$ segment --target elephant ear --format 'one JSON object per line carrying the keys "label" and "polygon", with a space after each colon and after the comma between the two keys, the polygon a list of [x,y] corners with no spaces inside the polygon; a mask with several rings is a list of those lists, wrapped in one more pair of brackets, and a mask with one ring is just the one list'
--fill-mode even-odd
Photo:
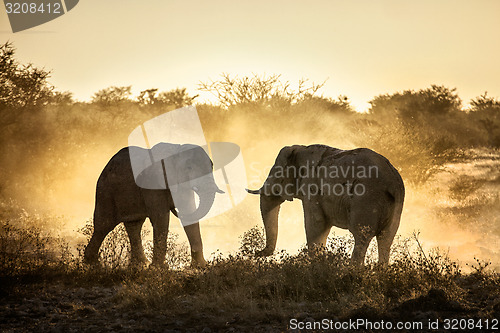
{"label": "elephant ear", "polygon": [[178,153],[181,148],[181,145],[161,142],[153,146],[151,149],[152,154],[156,162],[157,161],[167,158],[174,155]]}
{"label": "elephant ear", "polygon": [[322,145],[312,145],[310,146],[301,146],[294,150],[293,161],[289,161],[298,167],[300,166],[309,168],[309,172],[313,170],[311,169],[317,167],[326,156],[329,149],[330,148]]}
{"label": "elephant ear", "polygon": [[[172,193],[178,190],[179,185],[185,184],[187,185],[190,181],[204,177],[207,177],[207,183],[211,183],[209,178],[212,177],[213,166],[209,156],[203,148],[197,145],[191,144],[185,144],[181,145],[176,145],[175,150],[170,151],[173,153],[166,159],[164,161],[169,187]],[[188,167],[193,167],[190,172],[187,169]]]}
{"label": "elephant ear", "polygon": [[310,177],[314,169],[323,159],[329,147],[317,145],[307,146],[295,145],[293,146],[287,146],[281,149],[272,168],[268,178],[265,183],[265,193],[269,193],[273,194],[272,187],[281,189],[281,197],[287,200],[291,200],[298,195],[297,187],[304,181],[308,181],[302,177]]}
{"label": "elephant ear", "polygon": [[286,200],[293,200],[294,196],[292,194],[296,192],[295,187],[295,181],[294,174],[297,170],[296,159],[296,152],[301,149],[302,146],[293,145],[295,146],[287,146],[281,149],[269,174],[267,179],[264,184],[262,191],[265,193],[276,195],[277,191],[281,192],[280,196]]}
{"label": "elephant ear", "polygon": [[165,177],[164,165],[162,161],[175,153],[179,145],[160,143],[149,149],[133,146],[129,147],[129,154],[135,181],[138,186],[145,189],[150,189],[154,190],[159,189],[166,189],[168,186]]}
{"label": "elephant ear", "polygon": [[286,146],[281,149],[277,157],[274,165],[282,167],[286,169],[286,167],[291,166],[295,166],[296,160],[296,152],[300,150],[301,146],[293,145],[295,146]]}
{"label": "elephant ear", "polygon": [[151,148],[151,154],[155,160],[155,164],[159,165],[158,169],[166,183],[166,188],[174,191],[177,189],[176,185],[178,182],[178,172],[174,166],[172,162],[174,157],[178,154],[182,146],[178,144],[164,143],[159,143]]}

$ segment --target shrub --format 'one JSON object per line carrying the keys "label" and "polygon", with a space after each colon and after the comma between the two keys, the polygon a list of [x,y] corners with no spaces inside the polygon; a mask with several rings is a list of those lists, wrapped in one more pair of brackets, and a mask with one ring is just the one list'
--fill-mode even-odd
{"label": "shrub", "polygon": [[45,271],[58,270],[66,271],[74,267],[75,259],[68,244],[65,240],[58,236],[51,235],[47,230],[44,231],[36,225],[40,225],[38,216],[31,215],[23,211],[20,216],[13,220],[4,219],[0,220],[0,276],[14,276],[38,273]]}
{"label": "shrub", "polygon": [[240,237],[240,244],[239,253],[243,256],[253,256],[258,251],[263,249],[265,245],[264,228],[255,226],[243,233]]}

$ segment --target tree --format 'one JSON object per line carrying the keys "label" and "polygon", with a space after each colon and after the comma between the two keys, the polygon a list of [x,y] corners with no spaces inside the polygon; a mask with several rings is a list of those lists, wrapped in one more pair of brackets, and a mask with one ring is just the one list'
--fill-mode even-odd
{"label": "tree", "polygon": [[130,97],[131,95],[131,86],[124,86],[120,87],[114,86],[102,89],[95,93],[92,97],[92,103],[98,104],[102,106],[108,106],[122,102],[127,101],[131,101]]}
{"label": "tree", "polygon": [[298,90],[291,90],[289,81],[283,82],[280,81],[280,75],[263,76],[259,76],[255,74],[251,77],[247,76],[240,78],[236,76],[232,77],[224,72],[219,80],[208,82],[202,82],[198,85],[200,90],[209,92],[214,95],[221,106],[228,108],[237,105],[253,103],[261,104],[263,106],[284,105],[289,105],[314,96],[317,92],[324,84],[312,84],[308,86],[306,79],[301,79],[298,84]]}
{"label": "tree", "polygon": [[457,93],[456,88],[450,89],[446,87],[442,86],[435,85],[431,85],[431,87],[424,90],[420,90],[418,94],[420,100],[420,104],[418,104],[423,112],[434,115],[440,115],[445,114],[456,111],[460,111],[462,102]]}
{"label": "tree", "polygon": [[155,104],[157,100],[156,96],[156,92],[159,90],[156,88],[151,88],[153,89],[148,89],[141,91],[138,97],[137,96],[138,102],[142,105],[150,105]]}
{"label": "tree", "polygon": [[470,102],[469,114],[473,119],[475,118],[483,127],[487,134],[488,140],[488,144],[496,147],[500,147],[500,101],[487,95],[487,91],[484,94],[473,99]]}
{"label": "tree", "polygon": [[61,105],[65,106],[73,104],[74,102],[72,93],[68,91],[64,92],[55,91],[52,96],[50,100],[50,104]]}
{"label": "tree", "polygon": [[312,111],[313,112],[326,111],[326,113],[333,115],[352,115],[356,114],[356,112],[350,103],[349,98],[340,94],[336,100],[331,98],[315,96],[311,96],[304,99],[297,103],[297,107],[306,112]]}
{"label": "tree", "polygon": [[193,101],[200,95],[196,95],[192,97],[186,92],[186,88],[177,88],[172,90],[165,92],[160,93],[157,98],[157,102],[161,103],[165,105],[173,105],[177,108],[190,105],[194,102]]}
{"label": "tree", "polygon": [[432,85],[429,88],[417,91],[411,90],[407,90],[390,95],[381,95],[376,97],[370,101],[371,106],[369,112],[373,115],[383,117],[389,117],[400,118],[403,122],[424,121],[433,116],[439,116],[449,114],[453,112],[461,110],[461,101],[456,92],[456,88],[450,89],[444,86]]}
{"label": "tree", "polygon": [[43,106],[50,102],[54,94],[53,92],[54,88],[47,82],[50,72],[43,69],[36,68],[33,64],[23,65],[19,64],[15,59],[15,49],[10,41],[0,46],[0,108],[1,124],[4,126],[15,122],[20,118],[25,111],[31,111],[38,110]]}
{"label": "tree", "polygon": [[498,112],[500,109],[500,101],[495,98],[491,97],[487,95],[487,91],[484,94],[477,97],[471,100],[469,110],[473,112]]}
{"label": "tree", "polygon": [[197,95],[192,97],[187,93],[186,88],[178,88],[168,91],[157,94],[158,88],[152,88],[141,91],[138,97],[138,102],[142,105],[170,106],[175,106],[173,107],[180,108],[192,104],[194,100],[199,96]]}

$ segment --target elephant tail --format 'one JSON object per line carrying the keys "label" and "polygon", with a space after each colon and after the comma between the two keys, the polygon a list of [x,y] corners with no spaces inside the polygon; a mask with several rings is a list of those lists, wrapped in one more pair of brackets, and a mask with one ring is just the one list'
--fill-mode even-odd
{"label": "elephant tail", "polygon": [[381,231],[389,227],[390,228],[394,226],[399,226],[401,216],[403,208],[403,204],[405,195],[404,186],[394,191],[387,191],[386,194],[388,198],[390,204],[389,206],[389,210],[387,218],[384,222],[380,231]]}

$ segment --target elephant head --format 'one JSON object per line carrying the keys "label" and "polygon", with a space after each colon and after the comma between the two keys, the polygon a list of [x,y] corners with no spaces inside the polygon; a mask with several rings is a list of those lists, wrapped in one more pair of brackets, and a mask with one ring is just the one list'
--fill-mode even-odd
{"label": "elephant head", "polygon": [[263,185],[259,190],[247,190],[252,194],[260,194],[260,207],[266,235],[266,247],[256,255],[265,256],[271,255],[274,251],[276,246],[278,231],[278,220],[280,205],[286,200],[291,201],[295,198],[301,198],[301,194],[298,187],[302,175],[308,172],[308,168],[312,168],[323,156],[327,151],[329,147],[318,145],[318,149],[306,151],[304,146],[296,145],[282,148]]}
{"label": "elephant head", "polygon": [[[169,189],[180,218],[184,226],[197,222],[209,212],[213,204],[216,193],[225,193],[217,187],[213,177],[213,164],[210,158],[203,148],[196,145],[186,144],[182,145],[165,143],[160,143],[148,150],[136,147],[131,152],[131,159],[134,171],[141,170],[135,178],[138,186],[147,189]],[[199,199],[199,206],[195,205],[195,193]]]}
{"label": "elephant head", "polygon": [[[167,180],[175,205],[179,212],[179,216],[184,226],[201,220],[210,210],[213,204],[216,193],[224,193],[217,186],[214,180],[213,173],[213,164],[210,158],[203,148],[199,146],[186,144],[179,147],[178,151],[174,154],[165,159],[164,163]],[[193,203],[193,197],[195,193],[200,200],[197,208]]]}

